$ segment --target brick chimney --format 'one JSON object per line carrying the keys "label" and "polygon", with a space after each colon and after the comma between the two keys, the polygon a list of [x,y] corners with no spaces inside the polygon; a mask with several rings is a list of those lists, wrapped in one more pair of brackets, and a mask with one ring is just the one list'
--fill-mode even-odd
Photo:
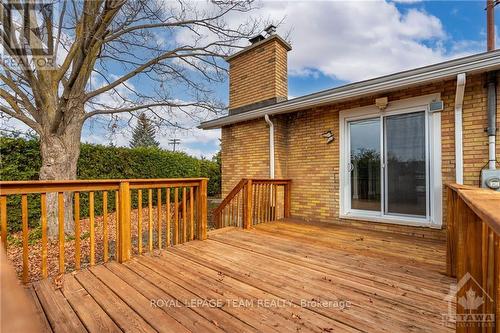
{"label": "brick chimney", "polygon": [[229,64],[229,113],[233,115],[286,100],[288,95],[287,62],[287,52],[291,50],[291,46],[282,38],[278,35],[274,33],[275,27],[271,26],[265,30],[269,33],[267,38],[261,35],[257,36],[249,40],[252,44],[240,51],[226,58]]}

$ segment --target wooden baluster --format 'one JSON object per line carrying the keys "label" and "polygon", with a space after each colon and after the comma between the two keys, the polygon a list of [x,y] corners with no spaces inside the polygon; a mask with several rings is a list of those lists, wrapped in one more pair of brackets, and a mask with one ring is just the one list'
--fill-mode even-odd
{"label": "wooden baluster", "polygon": [[274,186],[273,184],[269,184],[269,222],[272,222],[273,220],[273,212],[274,202],[273,197],[274,199]]}
{"label": "wooden baluster", "polygon": [[271,223],[274,219],[273,220],[274,202],[274,185],[272,184],[270,184],[270,202],[269,221],[271,221]]}
{"label": "wooden baluster", "polygon": [[240,190],[237,195],[236,199],[235,216],[235,223],[237,227],[242,227],[241,222],[239,216],[240,218],[240,196],[242,192],[242,190]]}
{"label": "wooden baluster", "polygon": [[223,227],[227,227],[227,208],[228,210],[227,205],[223,210]]}
{"label": "wooden baluster", "polygon": [[160,187],[157,191],[157,213],[158,229],[157,233],[158,239],[158,249],[162,249],[162,200],[161,189]]}
{"label": "wooden baluster", "polygon": [[7,197],[5,196],[0,196],[0,214],[1,214],[0,218],[1,240],[3,244],[1,245],[3,246],[5,251],[7,251]]}
{"label": "wooden baluster", "polygon": [[264,195],[263,200],[264,198],[263,209],[262,213],[263,215],[263,222],[267,222],[269,219],[269,185],[267,184],[265,184],[261,186],[264,186]]}
{"label": "wooden baluster", "polygon": [[190,215],[189,213],[190,219],[190,240],[194,240],[194,188],[192,187],[190,187],[189,195],[190,211]]}
{"label": "wooden baluster", "polygon": [[236,207],[237,207],[236,212],[236,219],[238,223],[238,227],[241,228],[243,228],[243,210],[241,209],[242,203],[243,205],[243,200],[245,188],[243,187],[238,194],[238,199]]}
{"label": "wooden baluster", "polygon": [[291,183],[289,182],[285,185],[284,186],[284,217],[285,219],[290,217],[291,215]]}
{"label": "wooden baluster", "polygon": [[149,252],[153,252],[153,210],[152,206],[153,202],[153,194],[152,189],[148,189],[148,201],[149,199],[148,206],[149,220],[148,227],[148,242]]}
{"label": "wooden baluster", "polygon": [[232,222],[232,226],[237,227],[236,212],[237,205],[236,207],[237,201],[237,196],[235,196],[232,201],[232,214],[231,218]]}
{"label": "wooden baluster", "polygon": [[223,213],[224,211],[223,218],[223,227],[227,227],[229,224],[228,217],[229,205],[229,201],[224,208]]}
{"label": "wooden baluster", "polygon": [[47,278],[48,274],[47,261],[48,254],[47,247],[47,210],[46,197],[46,193],[41,193],[41,219],[42,237],[42,241],[41,239],[42,245],[41,255],[42,259],[42,276],[43,278]]}
{"label": "wooden baluster", "polygon": [[198,221],[198,227],[197,234],[199,240],[203,240],[207,239],[207,191],[208,179],[202,179],[199,184],[198,199],[197,201],[198,205],[198,211],[197,209],[198,215],[197,219]]}
{"label": "wooden baluster", "polygon": [[179,243],[179,204],[178,199],[179,193],[179,189],[176,187],[174,191],[174,245],[175,245]]}
{"label": "wooden baluster", "polygon": [[170,188],[167,188],[166,191],[166,245],[167,247],[171,246],[171,218],[170,203],[171,197]]}
{"label": "wooden baluster", "polygon": [[254,185],[253,186],[253,199],[252,204],[253,202],[252,210],[253,214],[252,215],[253,219],[252,224],[253,225],[257,224],[257,218],[258,210],[257,212],[258,198],[258,185],[256,184]]}
{"label": "wooden baluster", "polygon": [[277,209],[278,205],[277,200],[278,196],[277,195],[278,188],[277,185],[273,185],[274,190],[273,191],[273,219],[271,220],[276,221],[277,219]]}
{"label": "wooden baluster", "polygon": [[89,212],[90,234],[90,265],[93,266],[95,265],[95,218],[94,213],[95,215],[94,208],[94,192],[92,191],[90,192],[89,193]]}
{"label": "wooden baluster", "polygon": [[231,218],[230,216],[231,221],[231,225],[235,227],[236,227],[235,214],[235,205],[236,201],[235,196],[232,201],[231,199]]}
{"label": "wooden baluster", "polygon": [[257,184],[255,185],[256,189],[255,207],[256,215],[255,213],[256,219],[255,224],[259,224],[260,222],[260,213],[261,195],[261,188],[260,184]]}
{"label": "wooden baluster", "polygon": [[267,192],[267,184],[263,184],[262,187],[263,185],[262,208],[262,221],[263,223],[267,222],[267,197],[268,193]]}
{"label": "wooden baluster", "polygon": [[228,202],[225,208],[225,214],[224,212],[225,217],[224,224],[225,227],[230,226],[230,202]]}
{"label": "wooden baluster", "polygon": [[241,223],[240,216],[240,196],[242,192],[241,193],[241,190],[239,191],[236,197],[236,212],[235,219],[237,227],[243,227],[239,224]]}
{"label": "wooden baluster", "polygon": [[278,221],[280,218],[281,220],[280,213],[280,207],[281,201],[280,203],[281,195],[281,186],[279,185],[275,185],[275,194],[276,192],[275,199],[275,208],[274,212],[275,216],[275,221]]}
{"label": "wooden baluster", "polygon": [[232,202],[232,224],[235,228],[236,227],[238,226],[236,216],[237,218],[237,194],[236,194],[233,199]]}
{"label": "wooden baluster", "polygon": [[266,193],[265,206],[265,217],[266,215],[265,221],[268,222],[269,222],[270,218],[270,184],[267,184],[265,185],[266,189]]}
{"label": "wooden baluster", "polygon": [[268,222],[269,218],[268,214],[269,212],[269,186],[268,184],[264,184],[264,206],[263,204],[264,210],[263,212],[264,216],[264,222]]}
{"label": "wooden baluster", "polygon": [[115,260],[118,260],[119,254],[120,245],[119,232],[119,227],[120,229],[119,222],[119,191],[115,191],[115,227],[116,231],[115,236]]}
{"label": "wooden baluster", "polygon": [[253,199],[254,213],[254,225],[258,224],[258,214],[259,196],[259,185],[257,184],[256,183],[253,187],[255,194],[254,201]]}
{"label": "wooden baluster", "polygon": [[239,192],[237,196],[236,203],[236,223],[239,228],[242,228],[243,226],[241,216],[241,209],[240,211],[241,206],[241,202],[244,189],[243,187]]}
{"label": "wooden baluster", "polygon": [[108,193],[107,191],[103,191],[102,197],[103,213],[103,260],[105,263],[108,262],[109,258],[109,252],[108,245],[109,241],[108,228]]}
{"label": "wooden baluster", "polygon": [[65,271],[64,263],[65,261],[65,250],[64,243],[65,239],[64,224],[64,196],[63,192],[58,192],[58,223],[59,245],[59,273],[63,274]]}
{"label": "wooden baluster", "polygon": [[223,208],[220,213],[221,215],[221,223],[220,227],[223,228],[225,227],[225,216],[224,214],[225,208]]}
{"label": "wooden baluster", "polygon": [[23,251],[22,258],[23,266],[22,279],[23,283],[27,283],[29,280],[28,251],[28,207],[27,195],[23,193],[22,198],[22,239]]}
{"label": "wooden baluster", "polygon": [[182,205],[183,203],[182,212],[182,230],[183,228],[182,237],[182,242],[186,242],[187,238],[187,194],[186,187],[183,187],[182,196]]}
{"label": "wooden baluster", "polygon": [[137,231],[138,243],[138,253],[142,255],[142,221],[143,217],[142,198],[142,191],[140,188],[137,193],[138,203],[138,222],[137,227],[138,233]]}
{"label": "wooden baluster", "polygon": [[267,184],[266,187],[267,188],[266,201],[267,208],[266,209],[266,222],[272,221],[271,220],[271,184]]}
{"label": "wooden baluster", "polygon": [[81,266],[81,240],[80,217],[80,197],[79,192],[75,192],[74,195],[74,212],[75,234],[75,267],[78,271],[79,270]]}
{"label": "wooden baluster", "polygon": [[281,219],[284,219],[285,217],[285,196],[286,186],[281,186],[281,202],[280,213]]}
{"label": "wooden baluster", "polygon": [[233,199],[229,202],[228,213],[228,224],[229,226],[233,226],[233,203],[234,203]]}
{"label": "wooden baluster", "polygon": [[237,195],[235,195],[232,201],[232,210],[231,214],[232,226],[237,227],[236,215],[236,211]]}

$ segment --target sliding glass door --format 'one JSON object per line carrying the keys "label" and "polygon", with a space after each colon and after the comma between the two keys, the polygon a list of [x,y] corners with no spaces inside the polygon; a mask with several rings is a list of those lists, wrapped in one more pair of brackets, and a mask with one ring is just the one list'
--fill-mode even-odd
{"label": "sliding glass door", "polygon": [[384,130],[385,144],[385,186],[386,191],[385,200],[385,213],[390,214],[397,214],[419,216],[426,216],[427,194],[425,122],[425,112],[418,112],[407,114],[389,116],[385,118],[385,126]]}
{"label": "sliding glass door", "polygon": [[418,112],[384,115],[373,118],[351,121],[347,123],[349,154],[348,175],[350,195],[349,210],[363,214],[383,216],[405,216],[415,218],[425,218],[429,215],[428,204],[428,160],[426,136],[426,113]]}
{"label": "sliding glass door", "polygon": [[350,166],[351,188],[351,208],[357,210],[380,211],[381,203],[381,188],[380,157],[380,118],[371,119],[353,122],[349,123],[350,141]]}

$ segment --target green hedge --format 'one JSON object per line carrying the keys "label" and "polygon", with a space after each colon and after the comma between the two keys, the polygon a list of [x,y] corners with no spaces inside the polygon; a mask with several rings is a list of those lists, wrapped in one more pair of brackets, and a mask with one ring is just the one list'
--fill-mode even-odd
{"label": "green hedge", "polygon": [[[209,178],[208,191],[208,196],[217,196],[220,192],[220,167],[218,155],[212,160],[198,159],[181,152],[175,152],[167,151],[156,148],[134,148],[114,147],[90,144],[82,144],[77,173],[79,179],[112,179],[135,178],[170,178],[203,177]],[[0,137],[0,180],[37,180],[41,162],[39,150],[39,144],[37,140],[27,140],[19,138],[12,138]],[[21,228],[20,196],[9,196],[8,204],[9,216],[9,231],[17,231]],[[28,196],[29,204],[29,222],[31,228],[39,226],[40,206],[39,195],[32,195]],[[87,193],[81,193],[81,211],[82,217],[88,216],[88,197]],[[102,213],[102,193],[96,193],[95,209],[97,214]],[[109,211],[114,210],[114,192],[109,192]],[[133,207],[137,204],[136,199],[132,198]],[[143,193],[145,203],[147,199],[147,193]],[[154,199],[156,202],[156,191],[154,191]]]}

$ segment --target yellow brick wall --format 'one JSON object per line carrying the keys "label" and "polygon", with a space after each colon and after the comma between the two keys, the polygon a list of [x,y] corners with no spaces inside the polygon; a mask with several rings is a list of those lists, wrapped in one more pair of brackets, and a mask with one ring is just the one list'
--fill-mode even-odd
{"label": "yellow brick wall", "polygon": [[[361,222],[339,220],[339,111],[373,104],[375,98],[381,96],[373,96],[301,111],[273,118],[276,128],[275,138],[276,144],[276,177],[292,178],[292,216],[302,219],[334,223],[339,222],[347,222],[357,225]],[[269,172],[268,144],[269,130],[264,120],[260,119],[223,128],[222,133],[222,169],[223,191],[226,195],[240,179],[246,177],[267,177]],[[487,135],[484,130],[487,126],[485,75],[476,75],[467,77],[463,109],[464,133],[464,180],[467,185],[479,186],[480,169],[488,162]],[[442,174],[443,182],[453,182],[455,178],[454,105],[456,80],[443,82],[407,89],[383,95],[389,97],[390,101],[435,93],[440,93],[445,106],[442,116]],[[328,146],[320,134],[331,128],[337,139]],[[398,227],[372,223],[375,228],[398,228],[407,233],[414,233],[414,228]],[[498,135],[497,156],[500,156],[500,133]],[[500,109],[497,118],[500,122]],[[446,191],[442,197],[446,200]],[[500,90],[498,105],[500,105]]]}
{"label": "yellow brick wall", "polygon": [[284,45],[277,39],[271,39],[270,41],[262,44],[234,58],[229,61],[229,109],[232,109],[277,97],[282,99],[286,99],[288,95],[287,72],[287,51]]}
{"label": "yellow brick wall", "polygon": [[269,133],[267,125],[263,119],[257,121],[247,122],[232,126],[222,128],[221,143],[222,179],[222,194],[224,198],[231,190],[242,178],[251,177],[268,178],[269,174]]}

